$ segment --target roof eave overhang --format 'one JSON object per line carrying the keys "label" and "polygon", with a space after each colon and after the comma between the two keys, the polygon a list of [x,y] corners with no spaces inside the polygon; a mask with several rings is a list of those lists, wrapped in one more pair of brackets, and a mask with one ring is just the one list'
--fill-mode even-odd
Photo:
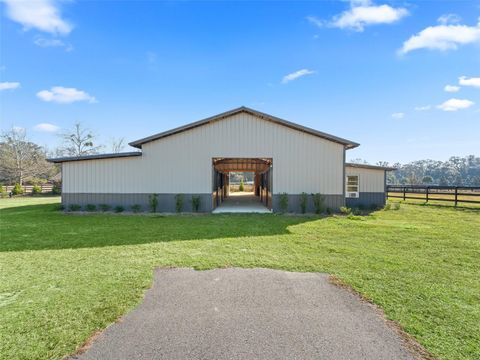
{"label": "roof eave overhang", "polygon": [[358,143],[353,143],[352,141],[352,143],[345,145],[345,149],[348,150],[355,148],[361,145]]}
{"label": "roof eave overhang", "polygon": [[67,157],[51,158],[45,159],[49,162],[54,163],[59,163],[77,161],[99,160],[104,159],[114,159],[139,156],[143,154],[140,152],[128,152],[124,153],[105,154],[91,155],[79,156]]}
{"label": "roof eave overhang", "polygon": [[394,171],[398,169],[393,167],[388,167],[373,165],[365,164],[347,163],[345,163],[345,167],[362,168],[368,169],[375,170]]}

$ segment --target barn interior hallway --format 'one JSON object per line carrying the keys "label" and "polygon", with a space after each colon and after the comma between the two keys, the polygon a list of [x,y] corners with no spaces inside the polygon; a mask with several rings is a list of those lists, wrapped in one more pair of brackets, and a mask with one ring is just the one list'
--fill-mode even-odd
{"label": "barn interior hallway", "polygon": [[[272,184],[272,159],[248,158],[217,158],[213,160],[213,192],[212,199],[214,208],[213,213],[271,213]],[[249,173],[249,181],[242,181],[243,191],[239,191],[240,181],[234,176],[238,173]],[[242,175],[242,180],[246,180]]]}

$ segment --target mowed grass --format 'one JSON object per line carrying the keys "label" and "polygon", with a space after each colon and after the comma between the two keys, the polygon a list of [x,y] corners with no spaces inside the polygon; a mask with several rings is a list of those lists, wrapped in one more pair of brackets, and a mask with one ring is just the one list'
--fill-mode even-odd
{"label": "mowed grass", "polygon": [[387,317],[396,321],[432,353],[441,359],[480,359],[480,211],[431,206],[403,205],[399,210],[379,211],[364,217],[349,218],[337,216],[323,218],[313,217],[270,215],[139,216],[94,214],[74,215],[60,213],[57,209],[58,198],[0,199],[1,238],[0,243],[0,359],[58,359],[67,354],[71,354],[95,332],[104,328],[140,303],[144,292],[151,284],[154,267],[161,266],[206,269],[221,267],[259,267],[299,271],[325,272],[335,275],[384,309]]}

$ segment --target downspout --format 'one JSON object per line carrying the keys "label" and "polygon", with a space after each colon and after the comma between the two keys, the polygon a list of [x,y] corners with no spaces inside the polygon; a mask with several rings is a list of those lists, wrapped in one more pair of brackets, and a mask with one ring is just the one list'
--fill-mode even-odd
{"label": "downspout", "polygon": [[64,164],[62,161],[60,171],[61,190],[61,204],[64,205],[65,205],[64,198],[65,200],[64,193],[64,176],[63,178],[64,170]]}
{"label": "downspout", "polygon": [[343,178],[342,185],[343,183],[342,192],[342,196],[343,194],[342,201],[344,207],[346,203],[346,146],[344,146],[343,151]]}
{"label": "downspout", "polygon": [[384,200],[383,205],[387,204],[386,203],[387,197],[388,197],[387,190],[387,170],[384,170]]}

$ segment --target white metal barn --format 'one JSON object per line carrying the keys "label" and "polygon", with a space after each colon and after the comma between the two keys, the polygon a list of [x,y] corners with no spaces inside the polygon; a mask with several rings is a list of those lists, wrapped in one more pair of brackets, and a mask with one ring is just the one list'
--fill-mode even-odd
{"label": "white metal barn", "polygon": [[163,212],[175,212],[175,195],[183,194],[185,211],[192,211],[191,197],[200,197],[200,211],[211,212],[230,198],[228,182],[228,172],[254,172],[254,193],[251,200],[263,205],[267,209],[278,211],[281,194],[288,197],[288,210],[299,213],[301,193],[309,194],[307,211],[314,211],[311,194],[320,193],[325,197],[325,205],[333,209],[346,205],[383,205],[385,201],[385,174],[390,168],[345,163],[345,151],[360,145],[354,142],[301,126],[279,118],[244,107],[236,109],[174,129],[131,142],[130,145],[142,151],[136,152],[58,158],[49,160],[62,165],[62,203],[66,206],[73,204],[104,204],[127,207],[137,204],[147,210],[151,194],[158,194],[158,211]]}

